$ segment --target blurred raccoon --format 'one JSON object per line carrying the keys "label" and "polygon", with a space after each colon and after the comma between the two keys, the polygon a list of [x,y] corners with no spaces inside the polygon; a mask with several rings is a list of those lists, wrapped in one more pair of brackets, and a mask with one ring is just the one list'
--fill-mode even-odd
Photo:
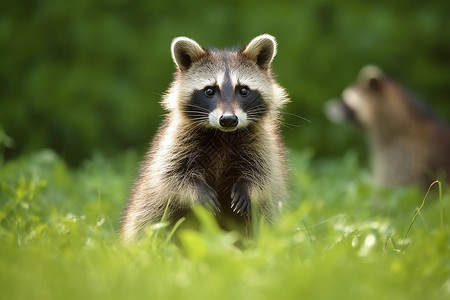
{"label": "blurred raccoon", "polygon": [[419,185],[426,188],[433,180],[450,178],[450,128],[438,117],[416,96],[392,79],[385,76],[380,69],[374,66],[366,66],[361,71],[356,82],[342,92],[342,100],[333,100],[326,103],[325,110],[329,118],[334,121],[352,120],[362,127],[368,136],[374,182],[380,186]]}
{"label": "blurred raccoon", "polygon": [[285,148],[280,135],[280,110],[289,100],[285,90],[277,84],[271,70],[271,64],[276,52],[277,43],[271,35],[262,35],[255,38],[243,49],[226,51],[213,50],[204,48],[189,38],[181,37],[174,39],[171,46],[172,57],[177,68],[172,85],[162,99],[162,105],[168,112],[153,140],[133,187],[121,220],[121,237],[127,241],[132,241],[139,237],[147,225],[165,221],[172,223],[186,214],[192,205],[200,204],[213,211],[220,225],[228,229],[230,223],[249,232],[252,216],[261,215],[270,221],[274,221],[281,203],[287,198],[287,172]]}

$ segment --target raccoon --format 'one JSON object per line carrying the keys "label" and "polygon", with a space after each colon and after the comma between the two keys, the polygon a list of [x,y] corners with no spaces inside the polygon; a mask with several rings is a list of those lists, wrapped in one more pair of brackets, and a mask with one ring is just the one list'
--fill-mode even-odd
{"label": "raccoon", "polygon": [[252,217],[259,215],[271,222],[275,219],[280,205],[288,198],[286,152],[280,133],[280,111],[289,100],[287,93],[275,80],[270,66],[277,50],[276,40],[270,35],[264,34],[253,39],[245,48],[238,50],[224,50],[206,49],[193,40],[185,37],[175,38],[171,45],[171,54],[176,67],[173,82],[161,102],[164,109],[168,111],[152,142],[130,194],[127,205],[122,216],[120,233],[123,239],[130,242],[139,237],[147,225],[165,221],[172,223],[187,213],[194,204],[201,204],[214,213],[220,225],[227,229],[232,228],[228,224],[236,224],[248,233]]}
{"label": "raccoon", "polygon": [[368,137],[374,181],[381,186],[420,185],[425,188],[433,181],[437,179],[450,179],[450,127],[442,120],[416,96],[394,80],[385,76],[379,68],[374,66],[366,66],[361,70],[356,83],[344,90],[342,94],[342,99],[328,102],[325,109],[329,117],[334,121],[353,120],[363,128]]}

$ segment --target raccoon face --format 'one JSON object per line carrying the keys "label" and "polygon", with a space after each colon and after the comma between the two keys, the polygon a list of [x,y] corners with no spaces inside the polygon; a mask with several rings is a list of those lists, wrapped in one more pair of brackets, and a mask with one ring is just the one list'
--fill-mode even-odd
{"label": "raccoon face", "polygon": [[[167,97],[163,100],[163,104],[167,109],[179,111],[193,123],[199,126],[214,128],[227,132],[246,127],[253,122],[257,122],[266,115],[269,111],[281,106],[283,99],[275,101],[284,95],[272,79],[270,65],[276,53],[276,43],[273,37],[269,35],[262,35],[252,40],[244,49],[237,51],[216,51],[206,50],[192,40],[184,37],[176,38],[172,44],[172,56],[177,68],[176,78]],[[276,95],[277,91],[281,95]]]}
{"label": "raccoon face", "polygon": [[383,76],[381,70],[374,66],[366,66],[360,71],[357,82],[353,85],[345,89],[342,94],[342,99],[347,106],[353,111],[356,118],[362,125],[372,123],[378,111],[386,104],[383,100],[382,86]]}
{"label": "raccoon face", "polygon": [[232,131],[247,126],[250,122],[259,120],[266,112],[267,108],[259,92],[251,89],[247,86],[237,84],[235,88],[231,83],[227,81],[220,87],[219,85],[207,86],[203,89],[197,90],[192,93],[190,101],[186,105],[186,113],[190,120],[207,123],[206,125],[225,131]]}
{"label": "raccoon face", "polygon": [[384,96],[382,92],[383,76],[381,70],[374,66],[366,66],[361,71],[356,82],[344,90],[342,94],[342,98],[338,100],[331,100],[325,104],[325,112],[331,120],[336,122],[347,121],[352,121],[363,126],[369,126],[378,118],[377,114],[382,110],[383,110],[387,103],[383,100]]}

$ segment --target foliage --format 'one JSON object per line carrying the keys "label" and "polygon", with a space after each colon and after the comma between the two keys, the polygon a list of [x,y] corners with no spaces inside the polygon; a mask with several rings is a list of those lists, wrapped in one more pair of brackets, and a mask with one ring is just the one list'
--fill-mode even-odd
{"label": "foliage", "polygon": [[[16,144],[6,152],[8,158],[44,147],[55,149],[69,163],[77,165],[97,150],[112,154],[134,146],[143,151],[160,121],[163,111],[158,103],[160,96],[168,87],[174,67],[170,57],[169,46],[174,36],[185,35],[195,39],[202,44],[223,48],[243,45],[256,35],[267,32],[276,36],[279,43],[279,53],[273,64],[280,82],[289,92],[293,101],[289,106],[285,115],[286,127],[300,126],[294,130],[286,128],[285,135],[291,148],[298,149],[312,147],[317,156],[340,156],[355,143],[357,132],[344,126],[332,126],[322,114],[322,105],[326,100],[339,96],[342,90],[354,80],[359,69],[365,64],[375,63],[422,95],[439,111],[450,119],[450,107],[446,100],[449,94],[450,63],[449,4],[445,1],[329,1],[226,1],[216,2],[197,0],[156,1],[80,0],[75,2],[51,0],[31,1],[6,1],[0,3],[0,62],[0,125]],[[291,114],[310,119],[311,123],[305,122]]]}
{"label": "foliage", "polygon": [[117,241],[116,232],[120,211],[135,170],[137,157],[132,151],[111,159],[98,154],[75,170],[69,168],[54,152],[46,150],[6,163],[0,170],[0,290],[4,299],[186,299],[418,299],[442,299],[450,297],[450,229],[448,221],[450,216],[449,195],[446,186],[440,199],[435,187],[416,216],[416,208],[421,205],[424,193],[413,188],[382,190],[372,187],[367,172],[361,169],[353,152],[347,153],[341,161],[325,160],[311,161],[311,151],[291,152],[293,190],[291,203],[284,211],[278,223],[272,226],[261,224],[258,237],[250,241],[243,240],[233,233],[225,233],[218,229],[211,215],[200,208],[196,210],[201,226],[200,230],[180,229],[176,231],[177,241],[163,239],[157,226],[149,231],[147,237],[129,248]]}

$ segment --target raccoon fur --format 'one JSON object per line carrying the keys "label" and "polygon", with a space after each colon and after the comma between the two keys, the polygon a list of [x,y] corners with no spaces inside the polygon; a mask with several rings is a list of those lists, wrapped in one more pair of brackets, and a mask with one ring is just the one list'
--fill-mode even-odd
{"label": "raccoon fur", "polygon": [[431,111],[420,99],[394,80],[385,76],[381,70],[374,66],[367,66],[361,70],[357,80],[354,84],[343,91],[341,100],[330,101],[326,106],[326,112],[331,119],[336,121],[347,120],[353,120],[363,128],[368,137],[371,154],[373,176],[376,184],[383,186],[420,185],[425,188],[433,181],[437,179],[443,180],[450,179],[450,129],[448,125]]}
{"label": "raccoon fur", "polygon": [[225,51],[206,49],[193,40],[185,37],[179,37],[173,40],[171,47],[172,58],[177,68],[173,82],[161,101],[163,108],[168,111],[152,142],[130,194],[121,222],[121,237],[127,241],[132,241],[139,237],[148,225],[164,221],[172,224],[187,213],[194,204],[201,204],[214,213],[220,225],[227,228],[230,223],[249,229],[252,217],[259,215],[272,222],[275,218],[280,205],[287,197],[287,172],[285,148],[280,135],[280,110],[289,100],[285,90],[276,83],[270,67],[278,47],[273,36],[265,34],[255,38],[243,49]]}

